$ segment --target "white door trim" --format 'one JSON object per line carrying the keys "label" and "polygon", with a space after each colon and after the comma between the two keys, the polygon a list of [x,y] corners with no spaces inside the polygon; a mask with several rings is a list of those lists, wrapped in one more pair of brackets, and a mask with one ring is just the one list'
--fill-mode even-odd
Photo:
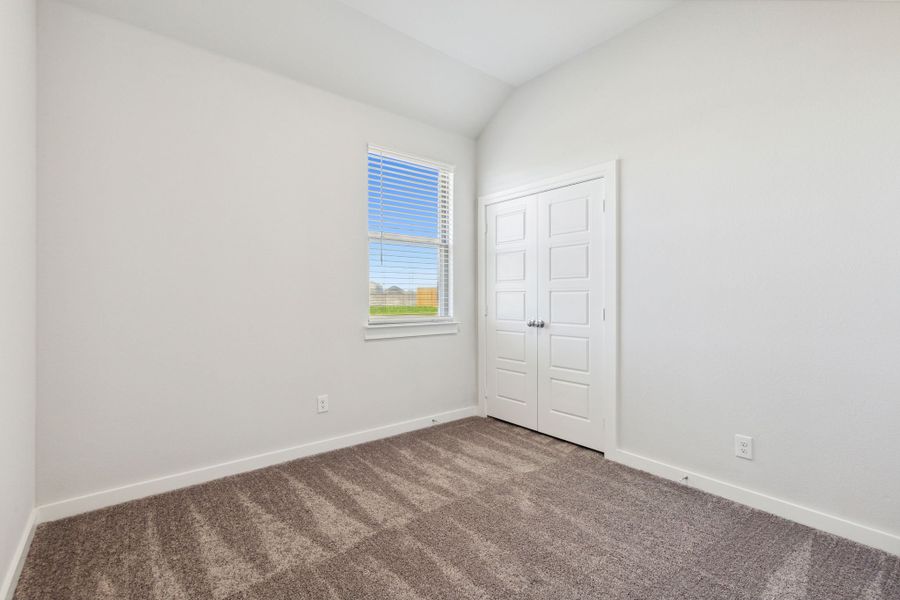
{"label": "white door trim", "polygon": [[618,159],[576,171],[535,181],[509,189],[479,197],[478,208],[478,355],[479,409],[481,415],[486,415],[486,277],[485,268],[486,246],[486,207],[495,203],[531,195],[595,179],[606,179],[608,183],[604,209],[604,241],[605,269],[608,278],[604,298],[606,310],[607,333],[604,337],[604,355],[611,358],[604,362],[602,374],[607,452],[615,452],[618,448],[619,362],[619,271],[618,212],[619,208],[618,173]]}
{"label": "white door trim", "polygon": [[[603,178],[609,178],[611,183],[615,182],[618,169],[618,159],[561,175],[542,179],[504,190],[478,197],[480,209],[487,205],[512,199],[531,195],[591,180]],[[617,202],[617,189],[615,194]]]}

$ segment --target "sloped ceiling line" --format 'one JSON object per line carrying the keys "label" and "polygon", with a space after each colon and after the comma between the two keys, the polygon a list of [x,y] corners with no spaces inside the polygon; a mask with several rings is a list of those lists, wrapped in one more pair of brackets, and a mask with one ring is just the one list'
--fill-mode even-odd
{"label": "sloped ceiling line", "polygon": [[475,139],[515,88],[525,81],[672,5],[675,0],[327,0],[62,0],[71,4],[379,108]]}

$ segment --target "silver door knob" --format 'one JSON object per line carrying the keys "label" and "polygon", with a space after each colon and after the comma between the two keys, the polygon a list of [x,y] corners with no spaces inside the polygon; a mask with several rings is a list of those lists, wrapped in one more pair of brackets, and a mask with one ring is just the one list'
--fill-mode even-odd
{"label": "silver door knob", "polygon": [[545,323],[543,320],[539,320],[534,322],[534,326],[541,328],[545,327]]}
{"label": "silver door knob", "polygon": [[529,327],[533,327],[535,326],[535,322],[534,320],[530,320],[527,322],[527,326]]}

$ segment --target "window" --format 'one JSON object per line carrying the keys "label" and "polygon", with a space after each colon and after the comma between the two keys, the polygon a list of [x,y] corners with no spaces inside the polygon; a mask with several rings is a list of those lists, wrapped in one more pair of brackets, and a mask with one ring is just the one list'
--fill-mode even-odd
{"label": "window", "polygon": [[368,158],[369,325],[395,323],[423,323],[452,320],[452,201],[453,173],[452,167],[387,151],[370,145]]}

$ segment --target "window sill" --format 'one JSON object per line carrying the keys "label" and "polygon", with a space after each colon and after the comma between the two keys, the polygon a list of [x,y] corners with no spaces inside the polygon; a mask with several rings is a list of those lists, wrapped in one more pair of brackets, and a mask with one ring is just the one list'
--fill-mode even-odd
{"label": "window sill", "polygon": [[372,340],[439,335],[457,334],[459,330],[459,321],[436,321],[434,322],[412,323],[408,322],[398,323],[370,324],[365,328],[365,340]]}

